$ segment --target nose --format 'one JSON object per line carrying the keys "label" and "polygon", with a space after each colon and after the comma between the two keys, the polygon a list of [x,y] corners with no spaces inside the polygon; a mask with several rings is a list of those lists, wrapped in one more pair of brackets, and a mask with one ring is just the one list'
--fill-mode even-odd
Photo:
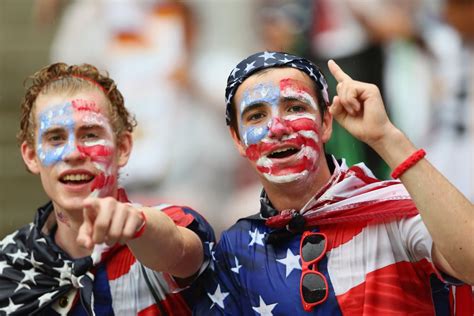
{"label": "nose", "polygon": [[289,135],[291,133],[291,129],[287,126],[285,122],[278,117],[274,117],[270,123],[268,137],[275,138],[280,138],[285,135]]}
{"label": "nose", "polygon": [[64,157],[63,158],[65,162],[81,161],[85,159],[87,157],[86,156],[83,152],[79,150],[78,146],[74,143],[69,143],[64,153]]}

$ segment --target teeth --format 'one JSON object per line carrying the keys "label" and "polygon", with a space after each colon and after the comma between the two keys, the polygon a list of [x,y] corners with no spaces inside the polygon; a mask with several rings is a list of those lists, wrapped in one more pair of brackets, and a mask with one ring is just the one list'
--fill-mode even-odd
{"label": "teeth", "polygon": [[291,149],[292,148],[287,148],[283,149],[279,149],[275,151],[274,151],[270,154],[281,153],[279,152],[284,152]]}
{"label": "teeth", "polygon": [[92,179],[92,176],[87,174],[68,174],[61,179],[64,181],[86,181]]}

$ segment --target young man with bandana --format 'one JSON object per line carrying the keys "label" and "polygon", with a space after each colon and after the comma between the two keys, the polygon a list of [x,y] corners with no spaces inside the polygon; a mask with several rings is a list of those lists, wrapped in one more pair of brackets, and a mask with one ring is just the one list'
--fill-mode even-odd
{"label": "young man with bandana", "polygon": [[[474,250],[472,246],[474,227],[474,206],[424,159],[425,151],[419,150],[388,120],[378,88],[373,85],[353,80],[331,60],[328,65],[332,74],[338,82],[337,93],[330,105],[325,78],[314,64],[300,57],[278,52],[261,52],[250,56],[238,64],[229,76],[226,90],[227,120],[231,134],[240,154],[247,159],[260,178],[263,187],[260,213],[241,219],[221,236],[221,240],[213,251],[213,261],[202,280],[208,296],[195,307],[196,314],[257,315],[297,315],[311,312],[315,315],[403,315],[411,314],[450,315],[449,288],[451,284],[474,283]],[[324,145],[330,138],[333,117],[352,134],[372,147],[394,170],[393,177],[402,180],[378,181],[363,163],[348,167],[344,161],[325,154]]]}
{"label": "young man with bandana", "polygon": [[0,243],[0,315],[151,315],[190,314],[191,290],[185,286],[209,264],[208,244],[214,242],[214,232],[201,216],[189,208],[167,205],[148,208],[128,202],[125,191],[118,186],[119,169],[126,164],[132,149],[132,131],[136,123],[125,107],[123,98],[112,79],[101,73],[92,65],[70,65],[56,63],[42,69],[33,75],[22,105],[21,128],[19,135],[22,156],[29,171],[40,176],[43,188],[51,201],[39,208],[33,222],[5,237]]}

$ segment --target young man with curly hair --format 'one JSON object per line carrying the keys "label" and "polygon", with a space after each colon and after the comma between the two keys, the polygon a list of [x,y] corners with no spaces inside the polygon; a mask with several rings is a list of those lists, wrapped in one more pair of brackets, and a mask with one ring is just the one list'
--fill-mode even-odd
{"label": "young man with curly hair", "polygon": [[169,205],[146,207],[129,203],[125,192],[118,184],[119,170],[126,164],[132,149],[132,131],[136,123],[125,107],[123,98],[112,79],[101,73],[92,65],[70,65],[56,63],[42,69],[33,75],[21,107],[21,129],[18,135],[23,159],[29,171],[40,176],[42,185],[51,201],[39,208],[33,222],[5,237],[0,243],[0,315],[142,315],[189,314],[191,298],[187,289],[180,292],[209,263],[208,243],[215,241],[212,229],[200,215],[188,208]]}

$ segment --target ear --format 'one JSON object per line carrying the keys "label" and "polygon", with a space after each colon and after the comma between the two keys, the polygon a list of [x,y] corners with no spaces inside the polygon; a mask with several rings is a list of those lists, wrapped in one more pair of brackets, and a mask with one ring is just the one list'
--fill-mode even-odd
{"label": "ear", "polygon": [[133,143],[132,134],[129,132],[123,132],[120,136],[117,143],[118,153],[118,167],[122,167],[126,165],[128,161],[133,147]]}
{"label": "ear", "polygon": [[26,141],[23,141],[20,148],[23,160],[29,171],[34,174],[39,174],[39,169],[37,157],[35,149],[32,146],[28,145]]}
{"label": "ear", "polygon": [[330,139],[332,134],[332,129],[333,117],[328,108],[326,110],[323,116],[321,134],[321,138],[323,142],[323,143],[327,143]]}
{"label": "ear", "polygon": [[234,142],[234,144],[242,157],[246,157],[246,154],[244,146],[241,141],[241,140],[237,134],[237,133],[234,128],[230,127],[229,126],[229,130],[232,138]]}

